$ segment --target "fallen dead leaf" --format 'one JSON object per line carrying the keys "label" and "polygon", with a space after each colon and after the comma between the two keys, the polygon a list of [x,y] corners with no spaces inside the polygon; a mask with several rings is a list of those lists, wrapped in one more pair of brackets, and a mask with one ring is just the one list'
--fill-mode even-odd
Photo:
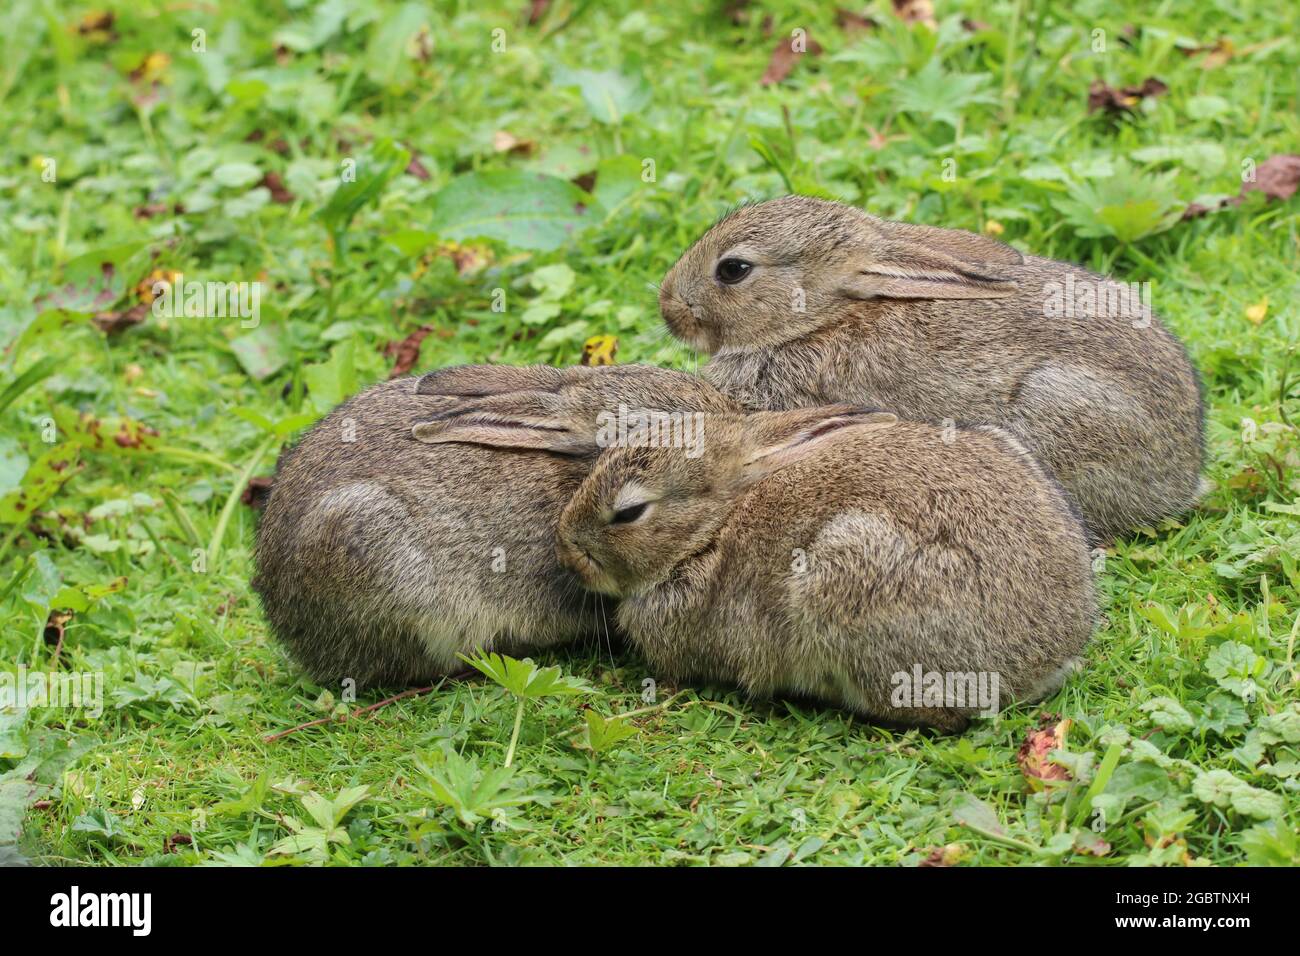
{"label": "fallen dead leaf", "polygon": [[495,152],[516,155],[530,155],[535,152],[537,145],[535,141],[527,139],[519,139],[509,132],[504,130],[497,130],[493,136],[493,148]]}
{"label": "fallen dead leaf", "polygon": [[550,6],[550,0],[530,0],[526,16],[526,23],[530,26],[535,26],[545,15]]}
{"label": "fallen dead leaf", "polygon": [[134,70],[130,72],[129,76],[132,81],[146,84],[162,82],[171,63],[171,57],[166,53],[155,51],[147,55]]}
{"label": "fallen dead leaf", "polygon": [[1168,86],[1156,77],[1149,77],[1141,85],[1118,88],[1112,87],[1100,79],[1092,81],[1088,93],[1088,113],[1092,113],[1100,109],[1112,115],[1132,113],[1143,99],[1160,96],[1168,92]]}
{"label": "fallen dead leaf", "polygon": [[178,846],[186,846],[191,845],[193,841],[191,836],[187,834],[178,832],[169,836],[164,840],[163,849],[165,853],[170,853],[175,852]]}
{"label": "fallen dead leaf", "polygon": [[581,364],[588,366],[603,366],[615,364],[615,360],[618,344],[617,337],[610,335],[595,335],[584,341]]}
{"label": "fallen dead leaf", "polygon": [[132,214],[138,219],[148,219],[166,215],[184,215],[184,207],[179,203],[156,202],[143,204],[135,207]]}
{"label": "fallen dead leaf", "polygon": [[410,175],[421,181],[425,181],[429,180],[430,176],[429,172],[413,153],[405,170],[406,174]]}
{"label": "fallen dead leaf", "polygon": [[405,375],[410,372],[418,360],[421,343],[434,331],[434,327],[430,325],[425,325],[414,331],[400,341],[390,342],[384,347],[383,351],[386,356],[394,360],[394,365],[389,375],[390,380]]}
{"label": "fallen dead leaf", "polygon": [[1234,43],[1226,37],[1221,37],[1209,46],[1194,47],[1184,51],[1189,56],[1204,56],[1199,65],[1203,69],[1209,70],[1218,68],[1226,64],[1237,52]]}
{"label": "fallen dead leaf", "polygon": [[294,202],[296,197],[285,185],[281,176],[275,172],[266,172],[257,185],[266,188],[270,193],[273,202],[280,204],[290,204]]}
{"label": "fallen dead leaf", "polygon": [[780,39],[774,50],[768,64],[760,80],[761,85],[766,86],[781,82],[788,77],[797,62],[805,55],[818,56],[822,51],[821,45],[808,34],[804,32]]}
{"label": "fallen dead leaf", "polygon": [[142,323],[149,315],[151,308],[150,303],[140,302],[124,310],[111,310],[98,312],[92,316],[92,322],[101,331],[107,334],[116,334],[132,326]]}
{"label": "fallen dead leaf", "polygon": [[1241,194],[1257,190],[1264,192],[1269,199],[1286,200],[1295,194],[1300,184],[1300,155],[1281,154],[1270,157],[1256,167],[1255,181],[1243,183]]}
{"label": "fallen dead leaf", "polygon": [[1284,201],[1294,195],[1300,185],[1300,155],[1280,154],[1268,158],[1256,167],[1254,180],[1243,183],[1237,196],[1225,197],[1212,207],[1193,202],[1188,204],[1180,218],[1184,221],[1197,218],[1226,207],[1240,205],[1248,192],[1262,191],[1269,200]]}
{"label": "fallen dead leaf", "polygon": [[906,23],[922,23],[931,29],[937,29],[937,24],[934,14],[932,0],[892,0],[893,9],[895,14]]}
{"label": "fallen dead leaf", "polygon": [[953,843],[940,847],[931,848],[928,852],[926,857],[918,863],[918,867],[950,867],[959,863],[966,853],[965,847],[960,844]]}
{"label": "fallen dead leaf", "polygon": [[880,25],[875,19],[865,13],[859,14],[843,8],[836,8],[836,24],[843,31],[847,33],[855,33],[875,29]]}
{"label": "fallen dead leaf", "polygon": [[78,23],[76,31],[90,42],[98,44],[112,43],[118,39],[118,35],[114,29],[115,15],[113,11],[93,11],[84,15]]}
{"label": "fallen dead leaf", "polygon": [[[423,263],[424,267],[434,258],[450,259],[456,268],[458,276],[462,277],[478,273],[492,262],[491,251],[487,246],[467,244],[463,245],[454,241],[447,241],[435,248]],[[425,268],[420,268],[417,274],[422,274]]]}
{"label": "fallen dead leaf", "polygon": [[137,284],[134,291],[138,300],[146,304],[151,304],[155,298],[154,288],[157,283],[165,283],[173,286],[182,274],[176,270],[166,269],[155,269]]}
{"label": "fallen dead leaf", "polygon": [[1017,761],[1025,777],[1035,789],[1042,789],[1042,781],[1070,780],[1070,775],[1066,768],[1050,761],[1049,754],[1054,750],[1065,748],[1065,738],[1071,724],[1070,719],[1063,719],[1056,723],[1030,732],[1017,753]]}
{"label": "fallen dead leaf", "polygon": [[1111,849],[1111,844],[1092,831],[1080,831],[1075,835],[1074,847],[1077,852],[1097,857],[1105,856]]}

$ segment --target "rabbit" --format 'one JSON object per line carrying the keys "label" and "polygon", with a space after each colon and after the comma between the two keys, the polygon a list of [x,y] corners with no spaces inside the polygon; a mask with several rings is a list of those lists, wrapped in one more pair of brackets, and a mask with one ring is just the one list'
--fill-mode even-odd
{"label": "rabbit", "polygon": [[713,388],[692,375],[644,366],[585,368],[462,366],[373,385],[335,409],[279,459],[270,497],[257,530],[254,583],[273,631],[311,678],[325,686],[351,678],[357,687],[411,685],[463,669],[456,655],[484,648],[510,653],[597,634],[606,626],[602,608],[557,561],[552,540],[560,510],[589,469],[598,447],[592,419],[569,421],[571,432],[550,431],[544,445],[508,419],[479,419],[472,428],[491,437],[493,445],[425,443],[419,437],[430,419],[500,392],[516,392],[543,407],[580,382],[603,404],[674,408],[735,409]]}
{"label": "rabbit", "polygon": [[885,407],[907,418],[998,425],[1014,435],[1047,465],[1079,505],[1096,541],[1187,511],[1210,486],[1202,480],[1204,419],[1202,382],[1183,345],[1154,317],[1134,287],[1116,284],[1072,264],[1023,254],[996,240],[968,232],[880,220],[844,204],[800,196],[788,196],[739,208],[709,229],[673,266],[660,286],[659,303],[667,327],[680,340],[713,356],[701,374],[749,409],[786,409],[840,402]]}
{"label": "rabbit", "polygon": [[[1086,534],[1079,513],[1054,479],[1014,436],[993,426],[944,429],[882,411],[843,405],[776,412],[706,414],[703,431],[705,454],[693,457],[677,447],[606,447],[559,516],[556,539],[558,558],[594,592],[617,599],[616,624],[659,676],[676,681],[695,679],[737,684],[757,697],[792,693],[890,722],[961,731],[973,712],[986,712],[1013,699],[1034,700],[1055,690],[1074,669],[1099,617]],[[468,437],[452,414],[428,440],[459,441]],[[535,421],[541,443],[565,416]],[[509,396],[495,403],[495,414],[510,415]],[[932,674],[950,691],[935,698]]]}

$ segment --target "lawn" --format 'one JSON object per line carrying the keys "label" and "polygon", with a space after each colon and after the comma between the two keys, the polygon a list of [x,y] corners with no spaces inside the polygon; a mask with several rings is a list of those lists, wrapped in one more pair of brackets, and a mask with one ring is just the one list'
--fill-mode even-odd
{"label": "lawn", "polygon": [[[1300,713],[1295,639],[1300,628],[1300,362],[1296,361],[1300,201],[1293,193],[1300,150],[1300,8],[1293,2],[935,1],[931,24],[922,3],[817,3],[447,2],[71,3],[10,0],[0,55],[0,653],[4,672],[53,670],[102,682],[102,707],[0,709],[0,860],[55,864],[584,864],[1185,865],[1300,864]],[[662,687],[631,650],[604,644],[537,655],[568,693],[521,700],[494,679],[461,680],[396,701],[307,682],[269,635],[249,583],[256,512],[246,479],[270,475],[279,447],[349,394],[398,371],[476,361],[578,363],[585,354],[692,369],[705,360],[665,336],[654,285],[693,239],[736,201],[794,191],[839,198],[880,216],[987,232],[1022,248],[1149,284],[1155,309],[1185,341],[1206,382],[1209,494],[1196,512],[1117,541],[1095,556],[1107,612],[1082,671],[1049,701],[1012,709],[952,737],[873,726],[847,714],[786,701],[753,702],[726,688]],[[257,283],[257,307],[237,314],[149,301],[178,272],[189,283]]]}

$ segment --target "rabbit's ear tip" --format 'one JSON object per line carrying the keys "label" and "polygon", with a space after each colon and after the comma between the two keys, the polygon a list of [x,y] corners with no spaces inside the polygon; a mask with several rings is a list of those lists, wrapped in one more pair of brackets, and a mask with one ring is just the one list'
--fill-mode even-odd
{"label": "rabbit's ear tip", "polygon": [[415,390],[415,394],[420,395],[426,395],[443,394],[444,392],[439,386],[439,378],[442,377],[440,372],[431,372],[420,376],[417,382]]}
{"label": "rabbit's ear tip", "polygon": [[446,432],[446,423],[434,420],[416,423],[411,429],[411,436],[417,441],[428,443],[438,443],[440,434]]}

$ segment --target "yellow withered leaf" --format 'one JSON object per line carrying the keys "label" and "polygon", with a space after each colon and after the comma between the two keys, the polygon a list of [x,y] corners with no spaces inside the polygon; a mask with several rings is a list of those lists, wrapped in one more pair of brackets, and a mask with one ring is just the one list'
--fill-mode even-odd
{"label": "yellow withered leaf", "polygon": [[615,364],[615,359],[618,343],[617,337],[610,335],[597,335],[591,337],[584,342],[581,364],[589,366],[602,366]]}
{"label": "yellow withered leaf", "polygon": [[137,284],[134,290],[139,301],[148,304],[155,300],[154,287],[159,282],[174,285],[181,274],[175,270],[165,269],[155,269]]}
{"label": "yellow withered leaf", "polygon": [[1245,311],[1245,318],[1254,325],[1258,326],[1263,322],[1267,315],[1269,303],[1267,295],[1259,302],[1247,307]]}

